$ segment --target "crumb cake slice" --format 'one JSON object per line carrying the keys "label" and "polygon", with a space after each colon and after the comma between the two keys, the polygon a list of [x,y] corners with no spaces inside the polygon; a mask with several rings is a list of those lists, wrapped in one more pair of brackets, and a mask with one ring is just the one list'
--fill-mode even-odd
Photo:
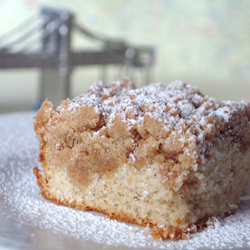
{"label": "crumb cake slice", "polygon": [[85,210],[99,211],[112,218],[145,226],[150,225],[154,238],[173,239],[186,238],[187,234],[195,232],[198,225],[203,225],[208,218],[214,216],[224,217],[235,209],[241,195],[245,192],[250,181],[250,104],[246,101],[237,102],[227,101],[218,102],[213,98],[201,94],[197,88],[177,80],[165,87],[159,83],[146,86],[140,89],[135,89],[131,81],[126,79],[112,83],[109,87],[100,81],[93,83],[88,92],[73,99],[64,101],[55,109],[49,100],[44,102],[37,114],[34,125],[41,151],[39,159],[43,168],[43,173],[36,167],[34,171],[43,197],[57,203]]}

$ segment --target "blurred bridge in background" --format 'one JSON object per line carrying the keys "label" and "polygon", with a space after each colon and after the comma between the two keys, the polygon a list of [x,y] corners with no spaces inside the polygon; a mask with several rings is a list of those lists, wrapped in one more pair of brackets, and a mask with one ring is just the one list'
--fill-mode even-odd
{"label": "blurred bridge in background", "polygon": [[[41,73],[38,103],[40,103],[46,98],[50,99],[57,106],[62,99],[71,98],[70,91],[70,76],[73,70],[76,66],[99,65],[102,67],[102,80],[106,81],[106,66],[111,65],[121,65],[124,69],[124,75],[133,78],[133,69],[138,68],[143,69],[145,74],[143,84],[148,84],[150,80],[149,69],[153,65],[155,56],[153,47],[144,46],[133,46],[122,40],[112,39],[99,34],[95,34],[75,22],[74,15],[67,11],[53,8],[43,7],[39,16],[31,17],[14,29],[0,37],[0,69],[33,68],[41,68]],[[82,51],[72,51],[72,32],[77,32],[89,39],[100,44],[97,49]]]}

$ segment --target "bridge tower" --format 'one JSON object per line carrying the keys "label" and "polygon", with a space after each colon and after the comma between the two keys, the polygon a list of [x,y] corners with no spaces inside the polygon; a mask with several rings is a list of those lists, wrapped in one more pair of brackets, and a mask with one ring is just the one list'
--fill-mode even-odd
{"label": "bridge tower", "polygon": [[70,97],[70,76],[72,68],[71,65],[71,39],[72,29],[73,15],[67,11],[58,10],[47,8],[42,8],[41,15],[44,20],[52,20],[49,22],[44,22],[42,44],[42,51],[45,57],[47,56],[50,57],[56,56],[57,60],[56,64],[52,65],[46,65],[41,68],[40,87],[39,95],[39,100],[42,101],[46,98],[53,101],[53,105],[58,105],[60,101],[69,97]]}

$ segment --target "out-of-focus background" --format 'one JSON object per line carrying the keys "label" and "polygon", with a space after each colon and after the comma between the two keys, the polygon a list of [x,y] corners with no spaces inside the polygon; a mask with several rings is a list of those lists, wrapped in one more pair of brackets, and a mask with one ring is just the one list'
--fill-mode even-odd
{"label": "out-of-focus background", "polygon": [[[198,86],[203,93],[214,97],[219,100],[226,99],[237,101],[244,99],[250,100],[250,30],[250,0],[192,0],[188,1],[178,0],[97,0],[91,1],[69,0],[0,0],[0,37],[17,26],[31,16],[39,15],[40,8],[43,5],[66,9],[74,13],[76,22],[95,33],[102,34],[107,37],[121,39],[136,46],[149,46],[154,48],[155,54],[155,61],[150,71],[150,82],[161,82],[165,84],[177,79]],[[41,73],[39,69],[24,69],[0,69],[0,113],[25,111],[33,109],[39,95],[39,82]],[[92,81],[102,80],[103,74],[101,67],[91,66],[79,66],[72,71],[70,88],[71,98],[85,92]],[[119,67],[112,65],[107,67],[105,72],[107,84],[119,77]],[[73,37],[72,48],[87,48],[90,42],[78,37]],[[137,86],[144,84],[143,72],[139,69],[134,73],[134,81]]]}

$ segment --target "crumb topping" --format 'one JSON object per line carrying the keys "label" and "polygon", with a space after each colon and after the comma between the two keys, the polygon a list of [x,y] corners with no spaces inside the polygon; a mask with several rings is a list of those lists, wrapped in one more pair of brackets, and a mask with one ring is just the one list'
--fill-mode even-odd
{"label": "crumb topping", "polygon": [[[81,178],[91,181],[91,172],[94,168],[97,172],[113,171],[118,164],[126,163],[138,169],[151,164],[153,159],[162,164],[162,175],[171,181],[163,182],[171,189],[178,189],[188,175],[188,171],[197,171],[197,164],[204,163],[212,152],[212,146],[216,138],[226,138],[228,145],[236,138],[239,142],[238,147],[244,150],[244,145],[249,145],[250,131],[249,121],[250,117],[250,107],[248,102],[244,100],[240,102],[224,101],[218,103],[214,98],[202,95],[198,88],[179,81],[171,82],[168,86],[164,86],[160,83],[151,84],[137,90],[129,79],[126,78],[120,81],[114,82],[109,86],[100,81],[93,83],[86,94],[81,95],[72,100],[63,101],[55,110],[50,102],[46,101],[38,112],[35,128],[42,147],[48,142],[61,152],[61,163],[65,161],[67,154],[80,156],[70,162],[69,172],[79,183]],[[182,180],[177,188],[172,185],[177,177]],[[77,163],[86,161],[85,170]],[[171,169],[168,167],[178,165],[180,169]],[[49,132],[51,139],[46,138],[45,131]],[[78,175],[75,169],[79,169],[83,176]],[[243,126],[249,128],[243,130]],[[96,166],[90,166],[92,162]]]}

